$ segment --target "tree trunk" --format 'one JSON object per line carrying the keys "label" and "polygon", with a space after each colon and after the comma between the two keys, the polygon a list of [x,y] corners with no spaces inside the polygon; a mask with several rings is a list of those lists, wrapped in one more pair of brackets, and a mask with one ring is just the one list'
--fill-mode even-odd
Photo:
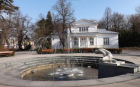
{"label": "tree trunk", "polygon": [[22,44],[21,46],[22,40],[19,40],[18,42],[19,50],[22,50]]}

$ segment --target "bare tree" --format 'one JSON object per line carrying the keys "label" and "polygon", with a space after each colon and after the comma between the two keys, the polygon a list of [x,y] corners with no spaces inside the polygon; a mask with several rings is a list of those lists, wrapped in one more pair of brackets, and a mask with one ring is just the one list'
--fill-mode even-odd
{"label": "bare tree", "polygon": [[138,15],[139,14],[140,16],[140,4],[139,6],[135,8],[135,9]]}
{"label": "bare tree", "polygon": [[[70,24],[71,23],[75,21],[74,14],[74,10],[70,7],[72,6],[70,2],[67,2],[67,0],[58,0],[57,2],[53,7],[53,8],[55,12],[56,13],[54,17],[56,18],[53,18],[55,23],[53,23],[58,25],[54,25],[58,32],[61,44],[63,45],[63,48],[65,48],[65,38],[63,37],[66,37],[65,34],[61,33],[65,31],[64,30],[68,28]],[[59,28],[58,26],[59,24]]]}
{"label": "bare tree", "polygon": [[109,30],[111,23],[111,8],[107,7],[105,11],[104,16],[105,26],[107,30]]}
{"label": "bare tree", "polygon": [[31,22],[30,24],[31,18],[28,16],[24,16],[19,12],[17,12],[15,16],[13,18],[14,25],[14,29],[13,29],[15,33],[14,33],[13,37],[14,36],[17,38],[18,42],[19,50],[23,49],[22,48],[22,44],[24,36],[26,35],[29,29],[30,27],[31,29]]}
{"label": "bare tree", "polygon": [[[131,24],[130,25],[132,26],[134,22],[137,28],[137,31],[140,35],[140,18],[139,14],[134,14],[136,15],[132,15],[130,16],[130,20],[129,20]],[[130,26],[130,28],[131,28],[131,27]]]}
{"label": "bare tree", "polygon": [[123,28],[124,20],[124,15],[117,13],[113,13],[112,17],[111,18],[111,27],[112,25],[111,29],[115,31],[119,31],[118,30]]}
{"label": "bare tree", "polygon": [[111,8],[109,7],[108,6],[105,10],[103,18],[98,22],[98,28],[104,28],[108,30],[112,29],[111,28],[111,14],[112,16],[111,12]]}
{"label": "bare tree", "polygon": [[106,27],[104,20],[101,20],[98,22],[98,26],[96,26],[100,29],[101,28],[102,29],[106,28],[105,25]]}
{"label": "bare tree", "polygon": [[[3,42],[4,43],[5,41],[8,46],[9,49],[9,39],[12,35],[13,32],[12,31],[13,25],[12,27],[13,22],[12,24],[11,18],[5,18],[7,19],[2,20],[4,19],[0,19],[0,27],[2,30],[2,35],[1,42]],[[10,17],[11,17],[11,16],[10,15]]]}

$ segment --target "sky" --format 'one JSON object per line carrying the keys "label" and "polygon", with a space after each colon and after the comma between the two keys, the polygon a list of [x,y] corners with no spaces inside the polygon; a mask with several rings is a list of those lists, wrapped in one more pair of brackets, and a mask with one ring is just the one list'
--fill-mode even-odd
{"label": "sky", "polygon": [[[99,20],[102,18],[106,8],[109,7],[111,8],[112,12],[117,12],[125,15],[129,15],[134,14],[136,13],[135,8],[139,6],[140,6],[140,0],[67,0],[67,1],[72,3],[72,8],[73,8],[75,12],[74,11],[74,15],[77,21],[78,20],[85,18],[83,19],[93,19],[98,21]],[[39,14],[44,14],[42,15],[46,16],[48,11],[54,12],[52,8],[57,2],[57,0],[14,0],[14,5],[19,6],[20,8],[21,13],[25,15],[29,15],[32,19],[32,22],[38,21],[36,20],[39,18]]]}

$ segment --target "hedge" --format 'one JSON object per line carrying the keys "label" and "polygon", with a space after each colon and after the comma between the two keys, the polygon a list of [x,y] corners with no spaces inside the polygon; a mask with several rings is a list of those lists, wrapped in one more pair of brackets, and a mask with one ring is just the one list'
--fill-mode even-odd
{"label": "hedge", "polygon": [[[70,53],[95,53],[96,50],[100,48],[75,48],[73,49],[58,49],[54,50],[54,53],[68,53],[68,50],[70,50]],[[122,53],[122,49],[120,48],[106,48],[106,50],[107,50],[114,54],[121,54]],[[42,49],[37,49],[37,53],[39,54],[42,54]]]}

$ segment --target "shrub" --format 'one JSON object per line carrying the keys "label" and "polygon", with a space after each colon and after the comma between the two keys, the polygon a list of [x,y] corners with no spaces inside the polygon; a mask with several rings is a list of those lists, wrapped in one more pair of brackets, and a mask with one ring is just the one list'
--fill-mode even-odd
{"label": "shrub", "polygon": [[74,53],[82,53],[83,52],[82,48],[75,48],[74,51]]}
{"label": "shrub", "polygon": [[37,54],[42,54],[42,49],[41,48],[39,49],[38,47],[37,52]]}
{"label": "shrub", "polygon": [[117,53],[120,54],[122,53],[122,49],[120,47]]}
{"label": "shrub", "polygon": [[30,44],[26,46],[25,49],[26,50],[30,50],[31,49],[31,45]]}
{"label": "shrub", "polygon": [[61,49],[56,49],[56,51],[54,52],[59,53],[63,53],[63,50]]}
{"label": "shrub", "polygon": [[111,52],[111,53],[120,54],[122,53],[122,49],[120,48],[107,48],[105,49]]}
{"label": "shrub", "polygon": [[15,54],[15,51],[14,50],[12,56],[16,55]]}
{"label": "shrub", "polygon": [[99,49],[100,48],[94,48],[94,54],[95,52],[95,51]]}
{"label": "shrub", "polygon": [[63,49],[63,53],[69,53],[67,52],[71,53],[74,52],[74,49]]}
{"label": "shrub", "polygon": [[82,48],[82,52],[87,53],[93,53],[94,52],[94,48]]}

